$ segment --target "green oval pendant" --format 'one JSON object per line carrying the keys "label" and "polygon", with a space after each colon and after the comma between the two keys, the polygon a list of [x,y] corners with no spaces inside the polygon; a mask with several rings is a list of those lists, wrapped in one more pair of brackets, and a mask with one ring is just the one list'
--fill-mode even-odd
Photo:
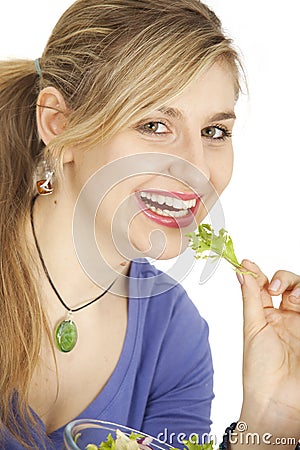
{"label": "green oval pendant", "polygon": [[55,334],[56,342],[58,349],[62,352],[66,353],[71,351],[75,346],[77,341],[78,335],[76,324],[70,318],[59,323],[55,330]]}

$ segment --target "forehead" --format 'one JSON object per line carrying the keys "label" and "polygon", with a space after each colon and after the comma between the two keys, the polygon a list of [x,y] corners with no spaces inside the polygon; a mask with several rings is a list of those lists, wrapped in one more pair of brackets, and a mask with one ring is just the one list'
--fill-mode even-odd
{"label": "forehead", "polygon": [[233,111],[236,98],[236,84],[234,76],[231,70],[227,65],[215,64],[205,72],[195,77],[183,91],[174,99],[161,109],[171,114],[177,116],[178,119],[183,118],[179,116],[186,114],[190,116],[191,114],[212,115],[222,112],[228,112]]}

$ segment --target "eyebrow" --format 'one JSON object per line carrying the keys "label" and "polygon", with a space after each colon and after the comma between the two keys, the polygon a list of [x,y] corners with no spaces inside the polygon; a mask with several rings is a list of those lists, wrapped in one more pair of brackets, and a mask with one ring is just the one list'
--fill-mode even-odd
{"label": "eyebrow", "polygon": [[[208,117],[206,120],[208,122],[214,122],[222,120],[225,120],[236,119],[236,116],[233,110],[227,110],[229,111],[220,112]],[[158,111],[171,117],[180,120],[184,120],[184,117],[182,113],[179,109],[170,107],[163,107],[158,109]]]}
{"label": "eyebrow", "polygon": [[184,118],[183,114],[182,113],[179,109],[171,107],[162,107],[158,109],[158,112],[160,112],[167,115],[171,117],[179,120],[183,120]]}
{"label": "eyebrow", "polygon": [[218,113],[208,118],[208,121],[217,122],[215,121],[225,120],[236,119],[236,115],[235,115],[234,111],[226,111]]}

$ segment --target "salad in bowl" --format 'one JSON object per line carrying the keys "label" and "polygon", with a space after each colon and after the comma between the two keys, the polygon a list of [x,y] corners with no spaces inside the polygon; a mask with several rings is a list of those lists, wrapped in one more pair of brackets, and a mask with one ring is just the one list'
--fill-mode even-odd
{"label": "salad in bowl", "polygon": [[[64,433],[64,440],[65,450],[176,450],[175,448],[158,439],[136,430],[115,423],[96,420],[84,419],[80,419],[69,423],[65,428]],[[197,444],[197,435],[193,435],[195,439],[187,441],[183,441],[183,449],[188,450],[213,450],[213,443],[203,444]]]}

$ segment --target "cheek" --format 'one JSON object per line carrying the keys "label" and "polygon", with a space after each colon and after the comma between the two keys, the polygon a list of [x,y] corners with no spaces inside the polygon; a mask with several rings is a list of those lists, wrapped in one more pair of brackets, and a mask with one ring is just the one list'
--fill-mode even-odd
{"label": "cheek", "polygon": [[226,187],[230,181],[232,175],[233,167],[233,153],[232,146],[225,151],[221,151],[214,156],[210,162],[211,172],[211,181],[215,188],[218,194],[221,194]]}

